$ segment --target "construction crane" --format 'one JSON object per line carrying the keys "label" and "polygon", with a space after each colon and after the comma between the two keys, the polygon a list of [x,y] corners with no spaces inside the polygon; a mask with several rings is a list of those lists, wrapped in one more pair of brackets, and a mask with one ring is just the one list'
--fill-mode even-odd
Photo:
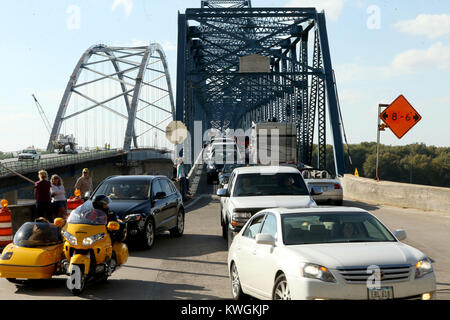
{"label": "construction crane", "polygon": [[44,111],[42,107],[38,101],[34,94],[32,94],[32,96],[35,102],[39,113],[41,118],[42,119],[44,124],[46,128],[49,133],[50,134],[51,134],[51,130],[52,128],[48,119],[46,116]]}
{"label": "construction crane", "polygon": [[[60,134],[57,140],[53,141],[54,149],[59,150],[58,153],[67,154],[67,153],[72,154],[77,154],[76,147],[77,144],[73,135],[68,135]],[[42,107],[38,101],[34,94],[31,94],[36,104],[39,113],[49,134],[51,135],[52,128],[48,119]]]}

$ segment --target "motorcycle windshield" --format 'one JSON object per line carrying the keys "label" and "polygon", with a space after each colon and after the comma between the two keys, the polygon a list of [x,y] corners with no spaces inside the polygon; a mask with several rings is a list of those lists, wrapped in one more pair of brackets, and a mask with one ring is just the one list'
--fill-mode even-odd
{"label": "motorcycle windshield", "polygon": [[68,223],[75,224],[100,225],[106,225],[107,221],[107,217],[106,213],[100,210],[95,209],[90,202],[88,202],[79,207],[73,211],[71,213],[68,219]]}
{"label": "motorcycle windshield", "polygon": [[16,233],[13,240],[14,244],[18,246],[25,247],[33,248],[37,247],[50,246],[58,244],[62,242],[61,230],[56,226],[52,224],[48,223],[32,222],[28,222],[23,225]]}

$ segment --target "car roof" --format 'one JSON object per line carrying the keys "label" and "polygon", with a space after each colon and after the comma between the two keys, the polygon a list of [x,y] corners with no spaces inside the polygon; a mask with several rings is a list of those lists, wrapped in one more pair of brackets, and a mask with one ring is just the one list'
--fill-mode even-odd
{"label": "car roof", "polygon": [[125,180],[130,181],[128,180],[145,181],[151,181],[156,178],[161,178],[159,177],[167,178],[166,176],[162,176],[146,175],[121,175],[117,176],[111,176],[106,179],[106,180],[111,181],[116,181]]}
{"label": "car roof", "polygon": [[247,167],[242,167],[234,169],[234,171],[238,174],[249,174],[260,173],[264,174],[275,173],[296,173],[300,174],[300,173],[296,168],[285,166],[251,166]]}
{"label": "car roof", "polygon": [[367,213],[369,212],[361,208],[351,207],[334,207],[328,206],[330,207],[322,207],[300,208],[289,209],[285,208],[277,208],[267,209],[267,211],[282,215],[299,214],[303,213],[305,214],[316,213]]}

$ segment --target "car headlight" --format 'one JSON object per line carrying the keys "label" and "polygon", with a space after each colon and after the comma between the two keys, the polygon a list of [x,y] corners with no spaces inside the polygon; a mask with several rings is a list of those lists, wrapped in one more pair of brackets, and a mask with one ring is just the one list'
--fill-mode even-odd
{"label": "car headlight", "polygon": [[141,214],[130,214],[125,217],[124,222],[128,222],[139,221],[141,220],[142,216]]}
{"label": "car headlight", "polygon": [[433,272],[433,269],[431,261],[427,258],[422,260],[421,260],[416,263],[416,267],[415,276],[416,279],[419,278],[423,277],[425,275]]}
{"label": "car headlight", "polygon": [[300,270],[301,276],[308,278],[322,280],[320,281],[329,282],[336,282],[336,280],[328,268],[319,265],[308,263],[302,266]]}
{"label": "car headlight", "polygon": [[104,238],[105,237],[105,233],[101,233],[96,235],[84,238],[82,244],[84,246],[89,246],[98,241]]}
{"label": "car headlight", "polygon": [[240,226],[244,226],[247,221],[252,217],[252,213],[250,212],[233,212],[232,217],[232,223],[231,221],[232,226],[236,227]]}
{"label": "car headlight", "polygon": [[64,238],[72,245],[77,245],[77,238],[68,232],[66,231],[64,231],[63,234]]}

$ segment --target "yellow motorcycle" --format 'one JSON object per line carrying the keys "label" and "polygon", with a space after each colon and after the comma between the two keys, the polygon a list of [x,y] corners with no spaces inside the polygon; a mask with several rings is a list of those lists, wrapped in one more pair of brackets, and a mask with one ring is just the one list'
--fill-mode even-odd
{"label": "yellow motorcycle", "polygon": [[63,269],[67,270],[69,277],[67,281],[67,285],[74,295],[78,295],[82,293],[87,282],[91,280],[105,280],[121,265],[125,264],[129,256],[127,245],[123,242],[126,235],[121,229],[120,224],[115,221],[108,222],[108,217],[106,213],[93,207],[90,201],[80,206],[71,212],[66,223],[64,219],[56,219],[55,224],[62,228],[62,234],[65,240],[63,247],[63,251],[65,258],[62,262]]}

